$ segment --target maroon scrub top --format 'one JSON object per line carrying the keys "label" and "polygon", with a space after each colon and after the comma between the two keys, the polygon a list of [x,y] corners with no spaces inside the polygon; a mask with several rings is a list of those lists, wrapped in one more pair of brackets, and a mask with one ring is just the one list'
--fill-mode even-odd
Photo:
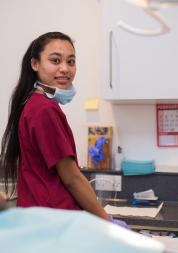
{"label": "maroon scrub top", "polygon": [[20,154],[17,189],[18,195],[17,206],[24,207],[38,206],[45,207],[65,209],[76,210],[80,210],[80,207],[60,179],[54,166],[61,160],[68,156],[73,157],[77,164],[77,157],[75,144],[72,132],[65,115],[57,103],[42,94],[37,93],[33,93],[31,97],[28,100],[22,112],[19,122],[18,130],[20,146]]}

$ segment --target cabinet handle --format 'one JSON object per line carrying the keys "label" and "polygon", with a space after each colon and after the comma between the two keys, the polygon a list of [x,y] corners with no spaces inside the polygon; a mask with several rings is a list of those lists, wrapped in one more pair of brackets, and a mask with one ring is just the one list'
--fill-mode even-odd
{"label": "cabinet handle", "polygon": [[113,33],[111,30],[109,33],[109,84],[110,88],[113,88],[112,81],[112,47]]}

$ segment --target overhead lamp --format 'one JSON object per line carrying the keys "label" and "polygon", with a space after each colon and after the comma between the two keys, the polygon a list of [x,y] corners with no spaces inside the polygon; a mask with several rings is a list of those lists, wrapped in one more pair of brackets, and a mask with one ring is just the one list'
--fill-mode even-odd
{"label": "overhead lamp", "polygon": [[178,0],[125,0],[132,4],[136,5],[144,9],[145,12],[157,21],[160,25],[161,26],[157,29],[152,30],[148,30],[136,28],[127,24],[123,21],[122,20],[118,21],[117,26],[128,32],[138,35],[143,36],[155,36],[164,34],[170,31],[170,27],[166,24],[166,22],[163,18],[159,12],[160,9],[163,8],[173,7],[178,5]]}

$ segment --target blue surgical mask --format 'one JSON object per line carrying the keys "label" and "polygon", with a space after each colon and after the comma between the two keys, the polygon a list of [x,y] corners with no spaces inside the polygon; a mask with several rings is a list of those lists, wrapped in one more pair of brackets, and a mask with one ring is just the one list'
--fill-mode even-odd
{"label": "blue surgical mask", "polygon": [[[67,103],[71,102],[71,101],[75,95],[76,94],[76,90],[74,86],[73,85],[72,83],[68,89],[62,89],[55,87],[50,86],[42,83],[38,81],[36,83],[35,81],[34,88],[38,88],[43,90],[47,97],[63,105],[65,105]],[[55,90],[54,94],[47,93],[43,88],[44,87],[42,87],[37,84],[40,84],[45,87],[54,88]]]}

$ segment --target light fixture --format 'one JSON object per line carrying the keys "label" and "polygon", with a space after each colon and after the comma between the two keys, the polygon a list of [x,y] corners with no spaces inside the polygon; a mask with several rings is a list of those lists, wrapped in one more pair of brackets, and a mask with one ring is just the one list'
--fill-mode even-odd
{"label": "light fixture", "polygon": [[145,30],[133,27],[125,23],[124,21],[120,20],[117,24],[117,26],[128,32],[133,33],[137,35],[146,36],[155,36],[164,34],[170,31],[170,29],[163,18],[160,14],[159,11],[161,8],[165,8],[177,6],[178,4],[178,0],[125,0],[132,4],[137,5],[140,7],[142,7],[146,13],[155,19],[160,25],[161,26],[157,29],[153,30]]}
{"label": "light fixture", "polygon": [[178,4],[178,0],[126,0],[129,2],[142,7],[145,8],[155,8],[157,9],[171,7],[176,6]]}

